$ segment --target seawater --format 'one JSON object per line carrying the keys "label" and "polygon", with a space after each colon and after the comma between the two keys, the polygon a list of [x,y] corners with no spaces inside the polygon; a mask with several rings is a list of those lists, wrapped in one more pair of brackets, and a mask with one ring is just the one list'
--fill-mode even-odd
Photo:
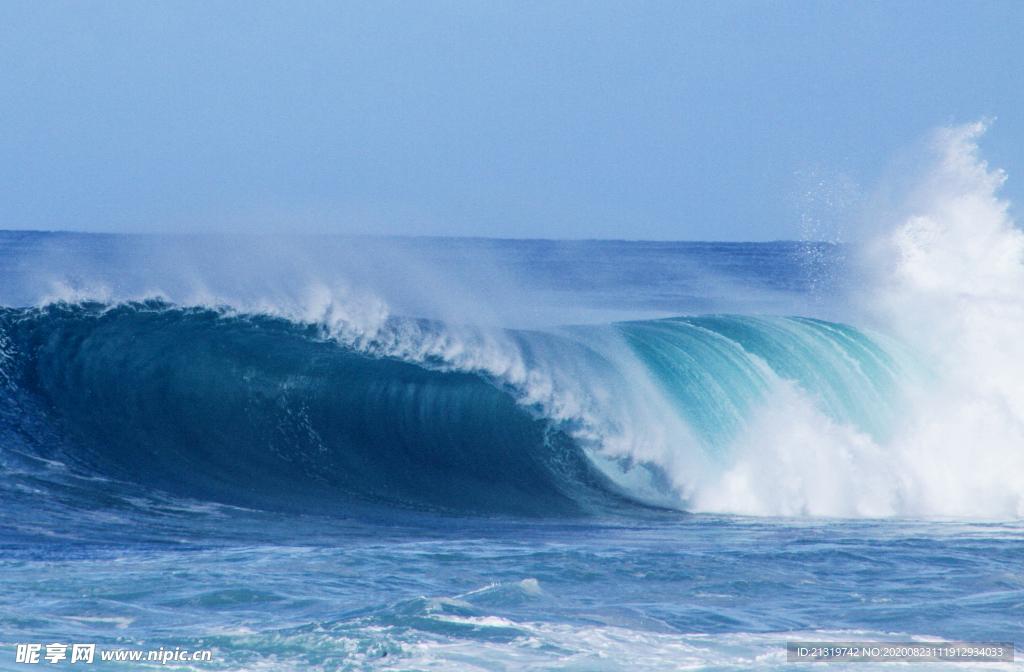
{"label": "seawater", "polygon": [[1003,176],[980,161],[974,142],[980,126],[940,132],[934,167],[902,209],[858,242],[711,243],[318,237],[297,239],[0,232],[0,669],[32,669],[14,660],[17,643],[96,643],[98,650],[211,650],[209,662],[93,662],[94,669],[299,670],[611,670],[758,669],[786,666],[786,641],[1017,641],[1018,663],[933,664],[937,668],[1020,669],[1024,602],[1024,358],[1018,355],[1024,306],[1024,238],[996,193]]}

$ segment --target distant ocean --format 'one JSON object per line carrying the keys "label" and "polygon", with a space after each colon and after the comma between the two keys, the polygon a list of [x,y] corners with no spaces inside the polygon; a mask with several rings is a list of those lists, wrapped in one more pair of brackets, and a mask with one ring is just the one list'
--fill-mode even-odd
{"label": "distant ocean", "polygon": [[[1024,669],[1024,238],[995,194],[1003,176],[977,161],[970,136],[955,137],[914,202],[857,244],[814,242],[725,243],[342,237],[161,236],[0,231],[0,652],[0,670],[36,669],[23,659],[34,643],[44,669],[345,670],[730,670],[787,668],[787,641],[1016,641],[1016,663],[913,663],[921,669]],[[827,663],[814,669],[890,669],[907,663]],[[70,661],[74,644],[95,644],[94,662]],[[181,652],[209,652],[209,660],[182,660]],[[149,651],[174,652],[168,662],[147,659]]]}

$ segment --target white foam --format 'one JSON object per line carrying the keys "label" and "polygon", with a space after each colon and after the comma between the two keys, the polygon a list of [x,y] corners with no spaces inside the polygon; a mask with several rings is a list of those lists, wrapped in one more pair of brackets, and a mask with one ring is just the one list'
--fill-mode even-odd
{"label": "white foam", "polygon": [[1000,519],[1024,516],[1024,294],[1024,236],[1007,215],[1008,204],[995,195],[1005,176],[980,160],[975,139],[984,131],[983,123],[941,130],[936,136],[937,162],[912,196],[909,215],[873,246],[879,280],[871,296],[872,317],[917,351],[935,374],[922,389],[909,390],[910,405],[891,439],[879,444],[864,434],[831,422],[791,388],[780,386],[738,447],[736,463],[718,479],[702,484],[692,504],[698,510],[767,515],[978,517]]}

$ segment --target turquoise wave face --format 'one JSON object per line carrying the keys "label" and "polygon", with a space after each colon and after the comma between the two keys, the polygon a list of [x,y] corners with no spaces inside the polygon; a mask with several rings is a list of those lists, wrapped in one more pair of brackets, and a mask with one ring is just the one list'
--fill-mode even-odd
{"label": "turquoise wave face", "polygon": [[728,445],[745,429],[748,416],[779,381],[795,382],[827,416],[839,423],[851,425],[882,442],[890,435],[898,410],[901,385],[908,374],[895,346],[878,335],[872,335],[845,325],[804,318],[733,316],[703,316],[618,324],[617,329],[707,447],[715,456],[726,458]]}
{"label": "turquoise wave face", "polygon": [[[501,331],[527,373],[512,381],[480,366],[476,351],[462,365],[431,354],[412,362],[382,348],[349,346],[327,337],[322,327],[276,318],[152,302],[114,305],[58,304],[36,309],[6,309],[0,316],[6,354],[7,406],[3,431],[29,437],[23,443],[86,471],[193,498],[275,509],[343,513],[355,507],[384,505],[487,514],[576,515],[631,507],[630,501],[670,503],[641,493],[598,457],[614,433],[643,433],[623,425],[663,421],[658,412],[682,417],[709,461],[727,465],[731,446],[775,386],[791,381],[809,395],[827,416],[881,438],[891,429],[902,367],[880,340],[850,327],[802,318],[711,316],[625,323],[553,333]],[[657,460],[625,454],[625,472],[640,464],[663,495],[675,492]],[[654,381],[664,408],[648,409],[636,377]],[[403,333],[446,329],[442,324],[407,321],[399,325]],[[559,397],[567,380],[574,384],[572,405]],[[528,386],[550,387],[544,402]]]}

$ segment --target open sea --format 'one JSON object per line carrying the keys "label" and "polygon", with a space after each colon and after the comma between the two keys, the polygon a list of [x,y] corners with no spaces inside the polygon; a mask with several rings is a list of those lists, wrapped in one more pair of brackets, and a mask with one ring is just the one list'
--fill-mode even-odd
{"label": "open sea", "polygon": [[[1024,237],[995,193],[1002,179],[955,139],[919,198],[856,244],[813,242],[726,243],[342,237],[149,236],[0,231],[0,670],[45,669],[599,671],[818,669],[1024,669]],[[1015,642],[1016,662],[789,663],[786,642],[930,642]],[[72,660],[75,645],[92,645],[90,660]]]}

